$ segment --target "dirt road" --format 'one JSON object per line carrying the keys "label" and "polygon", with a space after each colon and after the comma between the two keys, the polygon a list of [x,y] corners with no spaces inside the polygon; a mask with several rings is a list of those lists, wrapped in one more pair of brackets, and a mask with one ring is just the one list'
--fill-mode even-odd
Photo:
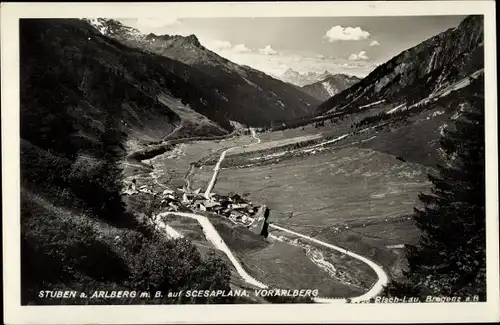
{"label": "dirt road", "polygon": [[[234,149],[239,147],[240,146],[236,146],[227,149],[222,152],[216,165],[215,164],[214,172],[210,181],[204,194],[204,197],[208,199],[217,179],[219,171],[220,171],[220,166],[225,157],[227,153],[228,152]],[[257,136],[255,130],[251,128],[250,130],[253,138],[257,141],[243,146],[244,148],[247,147],[254,145],[259,144],[261,140]]]}
{"label": "dirt road", "polygon": [[[248,274],[223,240],[215,228],[208,219],[208,218],[204,216],[191,213],[171,212],[166,212],[158,215],[160,218],[164,216],[173,215],[190,218],[197,220],[200,225],[201,226],[206,237],[214,246],[216,248],[224,252],[231,262],[240,276],[244,279],[245,282],[263,289],[267,288],[266,285],[258,281]],[[175,236],[175,232],[171,234]]]}

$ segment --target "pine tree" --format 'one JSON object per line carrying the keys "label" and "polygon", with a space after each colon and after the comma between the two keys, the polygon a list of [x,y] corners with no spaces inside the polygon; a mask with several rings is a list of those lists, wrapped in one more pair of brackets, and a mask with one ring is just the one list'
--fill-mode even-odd
{"label": "pine tree", "polygon": [[464,295],[477,294],[485,298],[485,171],[484,148],[484,80],[474,81],[462,99],[463,107],[460,117],[455,121],[454,130],[445,129],[440,143],[445,162],[438,165],[439,176],[428,175],[433,187],[430,194],[420,193],[419,198],[424,205],[422,209],[415,208],[414,221],[422,233],[420,241],[417,246],[409,246],[406,253],[408,259],[409,269],[406,273],[408,284],[422,294]]}

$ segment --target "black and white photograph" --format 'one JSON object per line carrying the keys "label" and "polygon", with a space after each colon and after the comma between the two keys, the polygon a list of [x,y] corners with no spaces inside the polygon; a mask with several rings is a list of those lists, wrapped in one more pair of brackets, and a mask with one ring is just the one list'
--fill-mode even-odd
{"label": "black and white photograph", "polygon": [[[454,13],[452,1],[429,1],[427,14],[391,10],[389,1],[372,14],[355,10],[371,2],[355,2],[349,12],[337,2],[299,3],[316,13],[301,12],[297,2],[253,4],[270,10],[258,16],[243,10],[251,4],[198,3],[176,4],[144,4],[142,11],[120,9],[120,4],[82,4],[68,4],[61,14],[26,9],[8,25],[16,28],[9,41],[16,55],[2,47],[2,94],[14,98],[13,104],[2,101],[2,145],[4,173],[3,201],[14,214],[4,212],[4,251],[18,250],[9,267],[12,278],[4,271],[4,296],[17,306],[10,319],[19,319],[22,308],[47,308],[44,315],[79,306],[82,315],[97,306],[153,309],[167,321],[170,308],[187,304],[191,315],[212,307],[206,322],[226,308],[248,308],[220,322],[266,320],[257,307],[265,305],[277,308],[270,320],[294,321],[290,313],[320,306],[324,320],[336,321],[336,309],[345,312],[353,305],[412,308],[425,317],[425,308],[484,308],[486,317],[498,318],[498,201],[496,99],[494,4],[488,1],[463,2]],[[187,321],[197,316],[183,315],[171,319]],[[18,73],[10,80],[5,68]],[[8,296],[5,290],[11,287],[18,293]],[[2,44],[6,39],[2,23]]]}

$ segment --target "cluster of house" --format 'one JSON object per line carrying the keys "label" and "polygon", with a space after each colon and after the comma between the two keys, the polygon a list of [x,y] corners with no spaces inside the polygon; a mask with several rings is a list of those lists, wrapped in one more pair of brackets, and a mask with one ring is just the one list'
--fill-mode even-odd
{"label": "cluster of house", "polygon": [[177,194],[181,197],[176,197],[176,195],[173,191],[169,191],[164,198],[166,204],[174,211],[178,211],[180,202],[182,206],[199,211],[205,211],[217,214],[230,219],[234,222],[247,226],[249,226],[254,222],[254,217],[258,210],[257,208],[237,194],[223,195],[215,194],[211,194],[208,199],[199,193],[199,190],[193,192],[181,191]]}
{"label": "cluster of house", "polygon": [[[234,223],[243,225],[248,227],[252,225],[256,219],[259,221],[264,218],[264,212],[260,211],[263,207],[253,206],[251,202],[237,194],[220,195],[215,193],[210,194],[209,199],[200,193],[200,189],[193,191],[186,190],[185,188],[180,188],[175,191],[167,188],[160,194],[161,200],[161,204],[166,211],[177,212],[205,211],[220,215],[229,219]],[[142,193],[156,195],[158,194],[149,189],[147,185],[136,187],[136,183],[133,180],[122,193],[132,195]]]}

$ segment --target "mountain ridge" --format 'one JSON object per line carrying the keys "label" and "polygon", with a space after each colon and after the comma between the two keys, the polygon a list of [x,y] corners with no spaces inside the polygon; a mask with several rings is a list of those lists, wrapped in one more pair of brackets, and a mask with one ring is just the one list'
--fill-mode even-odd
{"label": "mountain ridge", "polygon": [[379,66],[358,83],[336,95],[318,106],[317,113],[320,114],[359,107],[383,99],[387,102],[410,105],[436,91],[445,87],[479,69],[482,65],[483,60],[481,56],[483,52],[482,45],[483,21],[482,16],[468,16],[455,28],[451,28],[408,49],[395,56],[385,63]]}
{"label": "mountain ridge", "polygon": [[334,74],[326,70],[320,73],[316,72],[310,71],[306,73],[301,73],[289,67],[285,72],[280,75],[275,77],[277,78],[291,84],[301,87],[315,83],[323,80]]}
{"label": "mountain ridge", "polygon": [[101,29],[112,31],[108,36],[126,45],[178,61],[204,74],[210,84],[209,89],[216,96],[227,103],[232,103],[231,107],[224,108],[223,116],[227,120],[237,121],[246,125],[261,126],[268,125],[272,120],[290,119],[312,115],[320,101],[306,93],[294,87],[250,67],[238,65],[218,55],[201,44],[195,35],[185,36],[174,35],[138,34],[131,28],[123,25],[118,21],[101,18],[100,23],[114,26],[113,28]]}

